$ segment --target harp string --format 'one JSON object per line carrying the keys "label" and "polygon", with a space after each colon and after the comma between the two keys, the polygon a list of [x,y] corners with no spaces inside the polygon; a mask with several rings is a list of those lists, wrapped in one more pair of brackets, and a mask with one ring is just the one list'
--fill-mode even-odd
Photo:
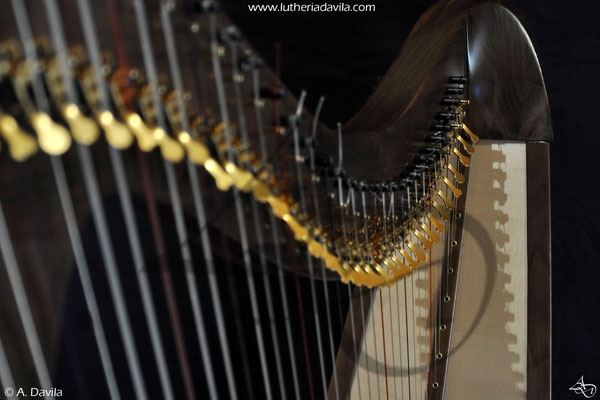
{"label": "harp string", "polygon": [[[151,287],[147,275],[142,248],[127,180],[120,151],[109,145],[109,154],[116,181],[118,194],[125,221],[125,226],[133,260],[145,315],[149,331],[164,397],[171,400],[173,396],[171,383],[167,368],[161,334],[158,325]],[[87,50],[94,76],[98,95],[99,104],[101,112],[111,110],[106,85],[102,75],[101,66],[101,59],[95,25],[89,0],[78,0],[79,11]],[[159,262],[163,262],[163,257],[159,257]],[[165,246],[156,246],[160,248]]]}
{"label": "harp string", "polygon": [[[195,209],[197,215],[204,257],[213,307],[225,370],[228,382],[234,382],[234,374],[231,359],[231,352],[228,344],[220,292],[216,274],[210,241],[207,221],[197,169],[188,159],[186,163],[190,177]],[[169,1],[164,1],[161,6],[161,17],[171,75],[175,91],[178,108],[181,118],[182,129],[185,133],[190,133],[187,111],[183,97],[183,83],[180,66],[177,54],[173,31],[170,15],[174,8],[175,4]],[[193,59],[194,65],[198,65],[195,59]],[[195,78],[199,83],[199,77]],[[203,93],[197,93],[202,97]],[[202,85],[196,88],[201,89]],[[192,75],[197,76],[197,72]],[[198,68],[194,69],[199,72]]]}
{"label": "harp string", "polygon": [[[322,341],[322,333],[315,281],[314,263],[308,248],[305,251],[309,276],[310,290],[317,342],[323,394],[324,398],[327,398],[327,388],[328,384],[325,372],[324,349]],[[295,167],[299,193],[299,203],[300,215],[306,215],[307,208],[303,185],[303,177],[300,163],[298,161],[300,157],[299,148],[299,139],[298,124],[306,95],[306,91],[302,91],[298,103],[295,115],[291,123],[293,132],[294,142],[294,150],[296,158]]]}
{"label": "harp string", "polygon": [[[391,345],[391,350],[392,368],[395,368],[395,350],[392,323],[392,312],[391,293],[391,289],[389,286],[387,290],[388,296],[387,306],[389,313],[389,322],[388,327],[390,331],[388,335]],[[382,202],[383,218],[384,234],[387,241],[388,239],[388,231],[387,229],[390,211],[393,206],[393,192],[390,193],[390,209],[386,215],[386,193],[382,191]],[[392,379],[394,394],[394,398],[397,398],[396,380]],[[381,289],[380,296],[380,301],[382,310],[382,325],[384,320],[383,313],[383,306],[381,297],[382,295],[383,289]],[[386,365],[386,391],[388,399],[389,397],[389,391],[387,387],[388,384],[387,367]],[[383,334],[385,334],[385,328],[382,327]],[[385,345],[385,337],[383,337],[384,345]],[[384,355],[385,353],[385,347],[384,348]]]}
{"label": "harp string", "polygon": [[[202,243],[205,255],[209,255],[210,262],[206,262],[214,314],[217,320],[217,328],[219,332],[219,337],[226,373],[228,391],[230,398],[237,398],[237,390],[234,382],[235,377],[231,360],[231,352],[225,331],[226,325],[223,317],[222,304],[218,281],[216,275],[210,242],[207,222],[205,217],[205,222],[201,230],[203,236]],[[188,44],[191,62],[193,66],[192,74],[196,83],[195,87],[200,104],[206,106],[206,100],[203,63],[196,55],[194,50],[197,46],[195,35],[200,32],[200,24],[192,2],[186,0],[186,16],[189,26]],[[223,230],[219,230],[219,234],[221,245],[224,250],[224,260],[230,299],[233,307],[233,315],[240,316],[239,301],[234,280],[228,241]],[[244,331],[239,318],[234,318],[236,330],[240,334],[236,335],[241,358],[241,362],[244,374],[244,384],[246,385],[247,395],[250,400],[254,398],[254,393],[248,359],[248,355]],[[217,213],[217,218],[222,214]]]}
{"label": "harp string", "polygon": [[[270,378],[266,358],[263,334],[262,323],[256,295],[256,290],[252,268],[249,245],[247,235],[245,218],[240,194],[238,189],[235,186],[232,190],[233,194],[243,256],[243,260],[245,268],[255,330],[266,398],[271,400],[272,396]],[[225,137],[227,145],[227,153],[229,162],[234,164],[235,158],[233,151],[230,127],[230,121],[227,108],[223,76],[218,53],[217,30],[217,16],[212,13],[209,15],[211,50],[211,55],[221,117],[224,128]]]}
{"label": "harp string", "polygon": [[[16,387],[15,384],[12,373],[4,348],[4,346],[0,338],[0,383],[4,388],[9,387],[13,388]],[[1,225],[4,221],[0,221]]]}
{"label": "harp string", "polygon": [[[212,368],[204,319],[198,291],[189,242],[184,220],[179,191],[174,165],[165,158],[162,163],[166,174],[169,195],[175,221],[176,231],[184,267],[186,281],[199,342],[206,364]],[[143,1],[134,0],[133,2],[138,30],[142,47],[142,53],[146,74],[150,88],[151,103],[154,111],[155,119],[159,129],[162,129],[163,139],[167,134],[165,117],[161,108],[158,90],[159,85],[145,9]],[[191,399],[195,397],[195,391],[185,348],[185,342],[181,333],[175,337],[187,397]],[[206,372],[210,395],[216,398],[217,392],[212,369]],[[179,321],[177,317],[177,331],[181,330]],[[173,310],[173,316],[177,315]]]}
{"label": "harp string", "polygon": [[[263,285],[265,293],[272,343],[281,398],[283,399],[287,398],[280,352],[273,305],[272,294],[269,278],[262,230],[261,215],[259,211],[257,200],[252,196],[250,201],[257,242],[259,257],[263,279]],[[249,152],[249,142],[247,128],[247,124],[245,115],[240,83],[242,76],[239,71],[238,48],[236,42],[230,42],[230,48],[234,90],[236,101],[236,106],[238,114],[238,123],[245,150]],[[246,158],[247,168],[251,169],[249,153],[248,153]]]}
{"label": "harp string", "polygon": [[[24,190],[24,199],[25,207],[29,210],[29,214],[36,238],[35,243],[39,254],[40,260],[44,265],[44,275],[43,279],[48,282],[52,305],[57,315],[59,315],[61,310],[61,305],[58,300],[60,298],[59,291],[56,280],[52,279],[58,271],[58,269],[53,261],[47,245],[49,242],[48,236],[44,230],[46,222],[42,217],[40,213],[40,203],[37,195],[29,178],[32,173],[27,163],[18,164],[18,178]],[[83,397],[89,397],[89,393],[87,387],[85,378],[82,372],[82,365],[78,350],[73,346],[67,346],[67,355],[74,377],[79,395]],[[74,343],[74,337],[72,329],[65,329],[64,335],[66,343]]]}
{"label": "harp string", "polygon": [[[287,291],[284,279],[283,263],[281,257],[281,250],[279,244],[279,237],[277,225],[273,211],[268,212],[271,230],[277,268],[278,279],[282,303],[288,349],[290,360],[295,397],[299,400],[300,396],[297,368],[290,321]],[[260,73],[258,68],[254,68],[252,74],[253,96],[258,139],[261,153],[262,165],[267,165],[267,150],[261,110],[262,106],[260,95]],[[262,61],[256,60],[260,63]]]}
{"label": "harp string", "polygon": [[[50,156],[51,165],[57,186],[63,212],[86,300],[105,373],[109,390],[113,399],[118,399],[119,397],[116,381],[105,337],[84,251],[61,158],[57,156]],[[27,13],[24,3],[18,0],[13,0],[12,4],[19,33],[29,68],[33,90],[34,101],[38,109],[47,114],[49,110],[49,103],[43,85],[37,72],[39,67],[35,46]],[[46,388],[52,387],[49,374],[30,313],[28,303],[21,305],[19,312],[24,323],[26,336],[33,356],[35,369],[42,386]],[[139,371],[139,366],[135,362],[137,358],[134,349],[128,348],[128,355],[132,355],[129,366],[133,376]],[[127,321],[119,319],[119,325],[122,335],[126,334],[127,328],[122,325]],[[110,286],[118,296],[120,288]],[[48,394],[46,398],[54,398]],[[14,254],[11,247],[11,252],[14,259]],[[13,260],[15,267],[17,260]]]}
{"label": "harp string", "polygon": [[[96,174],[89,148],[85,145],[77,143],[77,149],[84,176],[84,181],[91,203],[93,217],[100,242],[104,262],[108,270],[109,280],[111,281],[117,305],[117,316],[123,321],[124,331],[123,338],[125,342],[128,361],[135,366],[135,372],[133,377],[136,394],[139,398],[144,398],[146,394],[141,370],[127,312],[126,305],[122,292],[117,264],[111,242],[107,223],[97,181]],[[67,101],[72,104],[80,104],[75,91],[73,79],[67,60],[67,50],[57,3],[53,0],[45,2],[51,29],[51,34],[62,75],[62,81],[65,86]],[[167,398],[172,398],[172,394],[163,380],[163,389]]]}
{"label": "harp string", "polygon": [[[8,276],[10,284],[24,330],[26,338],[34,363],[35,370],[41,385],[45,388],[52,388],[50,377],[33,318],[14,251],[13,247],[1,204],[0,205],[0,249]],[[3,349],[2,347],[1,361],[2,375],[2,383],[12,383],[11,387],[15,387],[13,377]]]}

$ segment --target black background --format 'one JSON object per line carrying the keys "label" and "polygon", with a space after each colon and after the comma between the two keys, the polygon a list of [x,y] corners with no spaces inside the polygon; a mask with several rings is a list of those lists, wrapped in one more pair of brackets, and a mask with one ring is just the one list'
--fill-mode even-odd
{"label": "black background", "polygon": [[[600,113],[600,5],[600,1],[514,0],[503,3],[517,15],[528,32],[537,52],[544,76],[551,109],[555,136],[551,146],[552,211],[553,323],[552,339],[553,345],[553,399],[584,398],[567,390],[583,374],[586,382],[600,385],[600,343],[598,287],[600,280],[600,196],[598,170],[600,135],[598,117]],[[225,10],[269,64],[274,65],[275,43],[280,43],[282,50],[282,80],[296,96],[302,88],[308,90],[307,106],[313,110],[319,95],[325,95],[324,120],[329,124],[348,120],[361,106],[398,53],[404,40],[421,14],[435,2],[431,1],[366,1],[376,5],[376,11],[367,13],[249,13],[247,1],[230,1],[224,3]]]}

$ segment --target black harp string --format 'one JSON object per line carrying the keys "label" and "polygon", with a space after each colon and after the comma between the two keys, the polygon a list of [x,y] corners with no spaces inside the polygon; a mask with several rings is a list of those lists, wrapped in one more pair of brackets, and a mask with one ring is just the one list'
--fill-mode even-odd
{"label": "black harp string", "polygon": [[[160,331],[150,284],[148,279],[142,247],[126,175],[121,152],[111,146],[108,146],[111,165],[114,172],[120,204],[123,212],[128,240],[131,247],[131,252],[144,309],[144,314],[146,318],[164,397],[168,399],[173,399],[172,387],[169,375]],[[78,6],[82,23],[82,27],[88,55],[93,72],[98,97],[100,113],[111,110],[107,84],[103,77],[101,68],[102,64],[98,39],[91,7],[90,0],[78,0]]]}
{"label": "black harp string", "polygon": [[[281,398],[283,399],[287,398],[279,345],[273,305],[271,285],[270,285],[267,262],[264,245],[264,239],[262,229],[262,223],[257,201],[252,195],[250,201],[257,242],[259,259],[261,266],[268,316],[276,368]],[[250,142],[248,137],[247,124],[244,108],[244,104],[242,96],[241,82],[243,77],[239,70],[238,43],[231,41],[230,47],[232,70],[232,77],[238,116],[238,123],[242,138],[243,146],[247,154],[246,161],[246,166],[248,170],[252,169],[249,151]]]}
{"label": "black harp string", "polygon": [[[272,396],[270,380],[265,351],[262,326],[256,293],[256,288],[253,275],[248,239],[246,229],[246,225],[242,201],[239,191],[235,186],[232,189],[234,200],[245,269],[252,311],[261,367],[266,398],[271,400]],[[221,118],[224,130],[227,147],[228,162],[235,163],[235,158],[231,135],[229,114],[228,111],[223,76],[219,59],[218,28],[217,14],[212,11],[209,15],[209,23],[211,47],[211,55]]]}
{"label": "black harp string", "polygon": [[[51,165],[56,183],[70,240],[83,289],[86,303],[89,311],[106,377],[111,398],[116,399],[120,398],[116,383],[114,371],[107,344],[85,255],[61,158],[57,156],[50,156]],[[38,74],[39,64],[37,58],[36,49],[25,5],[21,0],[12,0],[12,5],[19,34],[25,54],[25,58],[29,66],[34,99],[38,109],[47,114],[49,110],[49,103],[42,83]],[[17,298],[17,304],[25,331],[26,338],[33,356],[35,369],[42,386],[46,388],[52,387],[48,370],[33,321],[16,262],[8,236],[5,236],[9,246],[4,245],[12,255],[11,265],[17,270],[12,272],[11,286],[15,282],[17,290],[23,295]],[[47,394],[46,398],[54,398]],[[17,297],[15,286],[13,289]]]}
{"label": "black harp string", "polygon": [[[322,339],[317,297],[315,282],[314,263],[308,248],[306,248],[307,265],[309,273],[309,280],[315,326],[318,350],[319,361],[321,370],[321,374],[322,386],[324,398],[327,398],[327,382],[325,372],[324,353]],[[299,163],[300,156],[299,139],[298,125],[301,115],[304,101],[306,96],[306,92],[302,90],[298,103],[295,115],[291,121],[294,139],[295,164],[299,195],[299,213],[304,219],[306,216],[306,203],[303,184],[303,178],[300,161]]]}
{"label": "black harp string", "polygon": [[[271,227],[273,244],[274,248],[278,274],[279,285],[282,302],[284,316],[286,335],[291,366],[294,389],[296,400],[300,400],[300,395],[297,368],[290,322],[288,297],[284,279],[283,263],[281,257],[281,250],[279,244],[280,239],[278,233],[277,222],[273,213],[269,210],[269,222]],[[267,165],[268,157],[268,153],[263,125],[262,114],[261,109],[264,104],[260,97],[260,73],[259,69],[256,65],[252,72],[253,96],[258,138],[263,167]]]}

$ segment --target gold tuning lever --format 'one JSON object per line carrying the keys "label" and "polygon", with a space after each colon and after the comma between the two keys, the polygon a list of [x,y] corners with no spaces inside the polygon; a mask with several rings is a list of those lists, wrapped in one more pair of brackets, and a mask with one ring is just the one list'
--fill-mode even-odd
{"label": "gold tuning lever", "polygon": [[222,191],[227,191],[231,187],[233,183],[232,179],[229,175],[221,166],[218,162],[211,158],[204,162],[204,166],[207,171],[215,180],[217,188]]}
{"label": "gold tuning lever", "polygon": [[192,139],[191,135],[187,132],[181,131],[178,135],[179,142],[184,146],[187,152],[188,157],[193,164],[202,165],[210,158],[210,153],[207,147],[199,141]]}
{"label": "gold tuning lever", "polygon": [[422,262],[426,261],[426,254],[417,248],[412,242],[408,241],[406,243],[409,248],[417,258],[418,260]]}
{"label": "gold tuning lever", "polygon": [[469,168],[471,161],[468,157],[464,155],[455,147],[453,147],[452,150],[458,157],[460,161],[460,163]]}
{"label": "gold tuning lever", "polygon": [[185,150],[183,146],[177,141],[168,136],[168,135],[161,127],[155,127],[153,133],[153,135],[157,142],[160,148],[161,153],[164,159],[174,163],[177,163],[183,160],[185,156]]}
{"label": "gold tuning lever", "polygon": [[417,230],[415,230],[414,233],[416,237],[420,240],[422,244],[425,249],[429,250],[433,248],[433,241],[429,239],[425,238],[426,237]]}
{"label": "gold tuning lever", "polygon": [[225,169],[232,179],[233,183],[237,188],[243,192],[249,192],[252,188],[252,183],[255,177],[250,173],[239,168],[233,163],[228,161],[225,165]]}
{"label": "gold tuning lever", "polygon": [[437,193],[444,202],[447,208],[450,209],[455,209],[456,206],[454,201],[453,201],[446,196],[443,192],[443,191],[438,189]]}
{"label": "gold tuning lever", "polygon": [[131,144],[133,140],[133,136],[130,130],[125,125],[118,121],[110,111],[102,111],[97,114],[97,119],[105,134],[107,142],[114,148],[121,150],[128,148]]}
{"label": "gold tuning lever", "polygon": [[70,148],[72,140],[68,131],[62,125],[55,123],[47,114],[37,111],[31,114],[29,118],[32,125],[38,137],[38,142],[41,149],[48,154],[53,155],[62,155]]}
{"label": "gold tuning lever", "polygon": [[446,227],[443,222],[438,219],[431,214],[432,213],[427,213],[427,217],[435,227],[439,233],[443,233],[446,229]]}
{"label": "gold tuning lever", "polygon": [[411,269],[418,267],[419,263],[419,262],[411,257],[405,249],[400,249],[399,251],[409,265]]}
{"label": "gold tuning lever", "polygon": [[402,262],[399,258],[394,255],[391,256],[391,261],[392,261],[394,265],[394,269],[400,273],[401,274],[400,278],[401,277],[411,274],[411,268]]}
{"label": "gold tuning lever", "polygon": [[467,143],[465,139],[459,134],[456,135],[458,141],[463,145],[463,147],[467,153],[471,155],[475,152],[474,148],[471,144]]}
{"label": "gold tuning lever", "polygon": [[9,147],[9,151],[13,159],[17,161],[22,161],[28,158],[32,155],[36,153],[38,149],[38,145],[35,139],[20,128],[16,120],[11,115],[0,113],[0,134],[6,141]]}
{"label": "gold tuning lever", "polygon": [[464,175],[457,171],[452,164],[448,163],[448,168],[454,176],[457,182],[461,183],[461,184],[465,182],[465,178]]}
{"label": "gold tuning lever", "polygon": [[283,216],[283,219],[288,225],[294,234],[296,240],[300,241],[304,241],[308,239],[309,231],[296,220],[292,215],[288,213]]}
{"label": "gold tuning lever", "polygon": [[478,142],[479,141],[479,137],[475,134],[463,123],[462,126],[463,130],[469,135],[472,143],[474,144]]}
{"label": "gold tuning lever", "polygon": [[99,138],[99,130],[94,120],[82,114],[77,105],[73,104],[67,104],[62,107],[62,114],[69,127],[74,139],[78,142],[85,145],[91,145]]}
{"label": "gold tuning lever", "polygon": [[425,223],[421,223],[421,227],[427,234],[432,241],[436,243],[439,242],[440,238],[439,235],[438,235],[431,230]]}
{"label": "gold tuning lever", "polygon": [[445,230],[445,225],[431,214],[432,213],[427,213],[427,215],[429,219],[436,228],[439,233],[443,233]]}
{"label": "gold tuning lever", "polygon": [[457,198],[461,196],[463,192],[459,189],[454,186],[446,176],[445,178],[444,176],[443,181],[454,194],[455,197]]}
{"label": "gold tuning lever", "polygon": [[125,122],[131,131],[135,135],[139,147],[142,151],[147,152],[151,151],[158,145],[158,141],[155,136],[153,132],[145,123],[139,115],[135,113],[127,112],[124,117]]}
{"label": "gold tuning lever", "polygon": [[443,207],[438,204],[434,199],[432,202],[432,204],[434,207],[438,212],[442,218],[442,219],[446,221],[450,221],[450,215],[447,211],[443,209]]}

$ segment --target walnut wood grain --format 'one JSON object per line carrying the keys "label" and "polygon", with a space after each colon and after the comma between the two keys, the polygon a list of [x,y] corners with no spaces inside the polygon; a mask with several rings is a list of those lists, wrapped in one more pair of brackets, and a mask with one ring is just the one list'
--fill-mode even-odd
{"label": "walnut wood grain", "polygon": [[551,395],[551,240],[550,213],[550,171],[549,144],[544,142],[529,142],[527,146],[526,160],[527,164],[527,216],[528,282],[527,305],[528,309],[527,356],[527,398],[531,400],[536,399],[549,399]]}

